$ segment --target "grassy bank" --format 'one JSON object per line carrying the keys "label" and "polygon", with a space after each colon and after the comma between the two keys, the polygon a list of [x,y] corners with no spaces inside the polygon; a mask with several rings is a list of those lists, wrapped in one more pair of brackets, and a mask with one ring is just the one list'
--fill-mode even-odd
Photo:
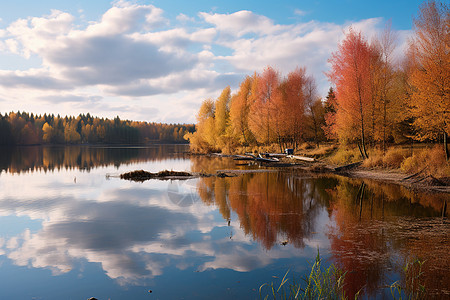
{"label": "grassy bank", "polygon": [[[407,174],[412,174],[420,172],[425,175],[430,175],[439,178],[443,178],[450,177],[450,163],[445,158],[445,154],[441,145],[420,145],[420,147],[413,148],[397,146],[389,148],[384,153],[381,149],[373,148],[368,151],[369,158],[363,161],[362,167],[369,170],[381,170],[396,171]],[[323,157],[324,161],[330,164],[342,165],[362,160],[358,149],[346,148],[342,147],[337,149],[327,157]]]}
{"label": "grassy bank", "polygon": [[[445,153],[441,144],[417,144],[413,147],[409,146],[393,146],[389,148],[384,152],[379,148],[368,148],[368,154],[369,158],[364,160],[361,167],[366,170],[391,171],[407,174],[412,174],[420,172],[423,175],[430,175],[439,178],[446,178],[450,177],[450,162],[445,160]],[[323,144],[318,147],[312,143],[304,143],[295,148],[295,154],[315,158],[321,163],[334,166],[340,166],[360,161],[362,160],[359,149],[351,146],[341,146],[334,144]],[[266,153],[278,153],[282,152],[278,144],[274,144],[264,146],[238,147],[221,149],[223,154]]]}

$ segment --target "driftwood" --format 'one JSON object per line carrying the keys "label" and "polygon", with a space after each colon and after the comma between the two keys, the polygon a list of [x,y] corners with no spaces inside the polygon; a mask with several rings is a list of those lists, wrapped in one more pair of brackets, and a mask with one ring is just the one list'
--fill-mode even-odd
{"label": "driftwood", "polygon": [[274,158],[279,157],[286,157],[286,154],[282,153],[261,153],[261,155],[267,157],[265,158],[276,157]]}
{"label": "driftwood", "polygon": [[362,163],[362,161],[359,161],[359,162],[348,164],[340,167],[336,167],[334,170],[335,172],[339,172],[349,170],[357,167],[361,165]]}
{"label": "driftwood", "polygon": [[255,157],[243,156],[238,155],[240,156],[235,156],[233,159],[233,160],[242,161],[255,160]]}
{"label": "driftwood", "polygon": [[265,157],[267,158],[263,157],[260,153],[259,157],[256,158],[256,161],[260,162],[271,163],[275,162],[279,162],[279,159],[275,158],[271,158]]}
{"label": "driftwood", "polygon": [[290,155],[288,156],[286,157],[288,157],[292,159],[293,159],[309,162],[314,162],[315,160],[314,158],[306,157],[302,156]]}
{"label": "driftwood", "polygon": [[407,180],[418,176],[428,167],[426,167],[424,168],[418,172],[404,178],[401,180]]}
{"label": "driftwood", "polygon": [[254,155],[249,153],[246,153],[246,156],[239,155],[235,156],[234,156],[233,160],[240,161],[255,161],[269,163],[279,162],[279,159],[277,158],[272,154],[268,153],[260,154],[257,156]]}

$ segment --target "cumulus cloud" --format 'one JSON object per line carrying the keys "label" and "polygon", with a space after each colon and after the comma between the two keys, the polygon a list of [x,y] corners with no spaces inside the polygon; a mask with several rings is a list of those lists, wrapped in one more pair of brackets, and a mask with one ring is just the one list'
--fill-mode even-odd
{"label": "cumulus cloud", "polygon": [[26,71],[8,71],[0,70],[0,86],[11,88],[24,88],[33,89],[56,90],[65,90],[73,88],[73,84],[66,80],[53,77],[51,73],[44,69],[31,69]]}
{"label": "cumulus cloud", "polygon": [[100,37],[72,40],[68,41],[64,46],[57,49],[53,49],[47,52],[47,60],[53,65],[57,65],[60,69],[64,77],[78,84],[85,85],[90,85],[103,84],[112,85],[120,83],[128,83],[143,78],[156,78],[188,69],[192,68],[196,61],[195,57],[189,54],[181,55],[161,50],[159,47],[151,43],[139,42],[133,41],[124,36],[118,36],[114,37]]}
{"label": "cumulus cloud", "polygon": [[8,27],[9,34],[12,38],[5,41],[5,45],[11,52],[20,53],[26,57],[35,54],[43,59],[43,63],[52,73],[53,77],[69,81],[78,86],[85,86],[101,84],[109,85],[130,82],[144,78],[155,78],[188,69],[193,68],[196,63],[196,56],[180,49],[176,51],[169,51],[161,47],[164,43],[164,39],[138,39],[128,35],[128,33],[137,33],[144,29],[148,30],[157,24],[163,22],[162,11],[150,5],[134,5],[120,1],[104,14],[100,22],[90,25],[84,30],[75,30],[73,24],[74,16],[58,11],[53,11],[50,15],[39,18],[22,19],[15,22]]}
{"label": "cumulus cloud", "polygon": [[289,26],[277,25],[270,19],[264,16],[258,15],[250,11],[243,10],[230,14],[219,14],[217,13],[213,14],[201,12],[199,16],[203,18],[206,22],[210,23],[216,26],[221,32],[229,34],[233,36],[241,37],[246,34],[251,33],[262,35],[273,34],[291,27]]}
{"label": "cumulus cloud", "polygon": [[[63,11],[51,10],[48,15],[30,17],[16,20],[0,30],[0,52],[36,59],[42,63],[33,69],[18,71],[0,70],[0,93],[4,99],[9,94],[12,100],[18,89],[30,89],[28,95],[22,90],[21,97],[24,103],[47,98],[47,102],[57,101],[55,94],[62,93],[61,102],[78,104],[73,108],[82,108],[81,102],[71,101],[63,95],[85,95],[95,90],[94,96],[100,96],[104,106],[118,97],[133,100],[150,111],[157,105],[160,118],[170,112],[170,102],[161,103],[162,96],[188,91],[199,96],[188,112],[178,112],[179,121],[192,122],[202,100],[210,96],[212,92],[218,93],[227,85],[236,88],[244,76],[255,71],[260,72],[269,64],[286,74],[299,66],[306,66],[309,73],[315,76],[321,92],[325,94],[329,84],[323,73],[328,69],[327,60],[344,35],[344,31],[350,24],[323,23],[312,21],[304,23],[300,22],[288,25],[278,24],[268,17],[245,10],[227,14],[199,12],[196,18],[179,13],[173,26],[164,15],[164,11],[152,5],[142,5],[124,1],[115,1],[98,21],[86,21]],[[353,23],[353,27],[370,36],[379,31],[382,23],[380,17]],[[9,110],[16,110],[19,103],[11,101]],[[304,15],[303,11],[296,9],[293,14]],[[42,93],[36,98],[36,90]],[[182,115],[190,118],[181,120]],[[128,102],[128,109],[134,106]]]}

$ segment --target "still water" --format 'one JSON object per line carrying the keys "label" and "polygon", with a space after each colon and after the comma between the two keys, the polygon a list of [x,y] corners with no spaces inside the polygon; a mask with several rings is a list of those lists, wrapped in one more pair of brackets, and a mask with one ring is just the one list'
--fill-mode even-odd
{"label": "still water", "polygon": [[[346,293],[351,298],[359,289],[364,298],[390,298],[389,284],[405,281],[405,273],[401,271],[406,262],[417,258],[424,262],[422,279],[430,298],[450,298],[450,226],[448,220],[442,217],[443,203],[450,200],[448,194],[424,194],[397,186],[336,176],[311,175],[292,170],[263,172],[257,167],[236,166],[232,159],[186,156],[187,146],[126,147],[31,147],[0,150],[0,299],[124,299],[259,299],[259,287],[264,283],[278,283],[287,271],[298,279],[308,274],[318,250],[326,265],[333,264],[347,271]],[[212,177],[170,181],[150,180],[142,183],[120,180],[116,175],[138,169],[154,172],[166,169],[171,170],[213,173],[217,170],[234,169],[254,169],[250,173],[228,178]]]}

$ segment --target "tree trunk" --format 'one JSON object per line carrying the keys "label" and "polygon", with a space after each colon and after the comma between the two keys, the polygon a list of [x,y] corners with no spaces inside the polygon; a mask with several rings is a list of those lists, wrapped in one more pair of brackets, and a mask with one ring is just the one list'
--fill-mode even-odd
{"label": "tree trunk", "polygon": [[362,149],[360,144],[358,143],[357,143],[359,150],[363,161],[365,158],[365,157]]}
{"label": "tree trunk", "polygon": [[365,146],[365,141],[364,128],[364,124],[362,121],[361,132],[361,143],[362,151],[361,150],[360,148],[361,153],[362,152],[363,160],[368,158],[368,157]]}
{"label": "tree trunk", "polygon": [[278,141],[280,149],[280,153],[283,153],[283,147],[280,135],[278,135]]}
{"label": "tree trunk", "polygon": [[383,113],[383,154],[387,153],[386,152],[386,136],[387,118],[387,108],[386,101],[387,100],[383,99],[384,112]]}
{"label": "tree trunk", "polygon": [[449,161],[450,157],[450,153],[448,147],[448,135],[446,131],[444,131],[444,149],[446,157],[446,160]]}

